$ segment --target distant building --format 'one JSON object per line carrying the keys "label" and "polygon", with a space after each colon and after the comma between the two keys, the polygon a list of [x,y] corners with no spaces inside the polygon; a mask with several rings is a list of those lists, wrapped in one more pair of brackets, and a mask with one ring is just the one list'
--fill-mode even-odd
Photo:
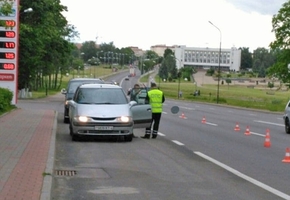
{"label": "distant building", "polygon": [[144,51],[143,50],[138,48],[138,47],[129,46],[128,48],[129,48],[135,53],[133,54],[137,56],[141,56],[146,52]]}
{"label": "distant building", "polygon": [[220,64],[219,61],[219,48],[202,48],[194,47],[178,46],[174,49],[176,60],[178,61],[177,64],[177,68],[180,69],[181,67],[188,66],[192,66],[205,69],[213,68],[216,69],[220,66],[220,69],[226,71],[240,71],[241,59],[241,50],[240,50],[235,47],[230,48],[232,49],[221,49],[221,55]]}
{"label": "distant building", "polygon": [[150,50],[154,52],[159,56],[163,57],[164,53],[166,49],[170,49],[174,52],[175,47],[177,47],[177,45],[171,46],[161,45],[162,44],[158,45],[152,46],[151,45]]}

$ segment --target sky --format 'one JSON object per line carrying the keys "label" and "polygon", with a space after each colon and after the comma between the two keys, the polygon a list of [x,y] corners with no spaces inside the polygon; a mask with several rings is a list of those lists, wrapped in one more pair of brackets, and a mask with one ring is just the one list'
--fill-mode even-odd
{"label": "sky", "polygon": [[61,0],[61,4],[68,7],[68,12],[61,13],[66,17],[69,24],[75,25],[80,37],[73,41],[76,42],[95,41],[99,44],[112,42],[118,48],[133,46],[145,50],[150,50],[150,46],[161,45],[184,45],[188,47],[200,47],[219,48],[220,42],[222,48],[241,47],[248,47],[251,52],[260,47],[269,48],[269,44],[276,39],[272,29],[272,21],[273,15],[277,14],[287,0],[84,0],[80,1],[74,0]]}

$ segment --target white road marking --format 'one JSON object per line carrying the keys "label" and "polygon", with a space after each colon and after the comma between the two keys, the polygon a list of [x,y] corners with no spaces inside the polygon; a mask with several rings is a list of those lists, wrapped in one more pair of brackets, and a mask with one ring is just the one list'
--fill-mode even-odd
{"label": "white road marking", "polygon": [[173,140],[171,141],[180,146],[181,146],[185,145],[184,144],[176,140]]}
{"label": "white road marking", "polygon": [[241,178],[250,182],[257,186],[262,188],[263,189],[268,191],[275,195],[287,200],[289,200],[290,198],[290,196],[269,186],[250,177],[228,166],[206,155],[200,152],[192,152],[199,156],[215,164],[232,173],[236,175],[237,176],[241,177]]}
{"label": "white road marking", "polygon": [[283,128],[284,124],[281,124],[269,122],[257,120],[253,120],[256,122],[266,124],[274,125],[278,126],[282,126]]}
{"label": "white road marking", "polygon": [[166,114],[168,113],[163,111],[163,112],[161,113]]}
{"label": "white road marking", "polygon": [[180,106],[178,107],[181,108],[188,110],[196,110],[193,108]]}
{"label": "white road marking", "polygon": [[214,126],[218,126],[218,125],[213,123],[207,122],[204,123],[210,125]]}
{"label": "white road marking", "polygon": [[257,114],[253,114],[251,113],[248,115],[253,116],[257,116]]}
{"label": "white road marking", "polygon": [[166,135],[160,132],[158,132],[158,136],[159,135],[163,137],[167,136]]}
{"label": "white road marking", "polygon": [[265,137],[265,135],[263,134],[252,132],[250,132],[250,134],[257,135],[258,136]]}

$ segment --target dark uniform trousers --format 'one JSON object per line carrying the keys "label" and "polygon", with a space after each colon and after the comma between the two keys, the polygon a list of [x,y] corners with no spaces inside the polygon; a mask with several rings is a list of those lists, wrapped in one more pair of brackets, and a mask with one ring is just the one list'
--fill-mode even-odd
{"label": "dark uniform trousers", "polygon": [[161,118],[161,114],[163,113],[152,113],[152,117],[150,127],[147,127],[145,133],[145,137],[150,137],[151,132],[151,128],[153,124],[153,128],[152,137],[155,138],[156,138],[158,133],[160,120]]}

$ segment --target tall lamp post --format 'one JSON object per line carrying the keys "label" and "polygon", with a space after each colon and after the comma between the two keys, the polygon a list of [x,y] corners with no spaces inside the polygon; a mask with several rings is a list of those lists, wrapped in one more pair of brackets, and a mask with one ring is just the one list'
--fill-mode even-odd
{"label": "tall lamp post", "polygon": [[[180,97],[180,83],[181,73],[178,69],[178,91],[177,96],[179,100]],[[180,60],[174,56],[174,57],[178,62],[179,60],[179,65],[181,68],[181,60]]]}
{"label": "tall lamp post", "polygon": [[219,52],[218,67],[218,78],[217,93],[217,105],[219,102],[219,86],[220,82],[219,84],[220,80],[220,70],[221,54],[221,45],[222,35],[220,29],[216,26],[210,21],[208,22],[215,27],[217,30],[218,28],[218,30],[220,34],[220,41]]}

